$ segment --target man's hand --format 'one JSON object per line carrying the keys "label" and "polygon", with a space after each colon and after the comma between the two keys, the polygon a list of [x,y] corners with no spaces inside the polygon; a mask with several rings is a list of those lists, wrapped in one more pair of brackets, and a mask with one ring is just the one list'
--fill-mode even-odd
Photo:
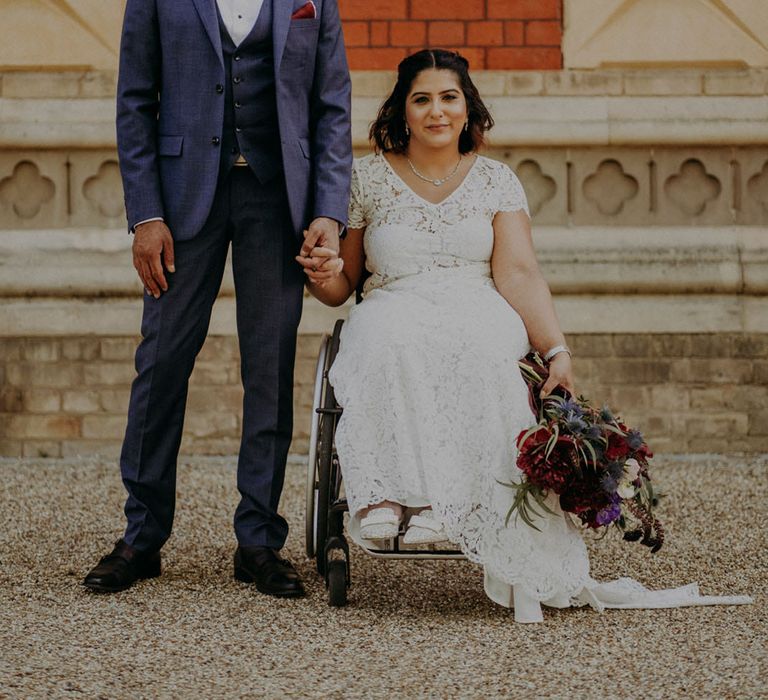
{"label": "man's hand", "polygon": [[161,292],[167,291],[168,286],[163,267],[170,273],[175,272],[174,261],[174,249],[173,240],[169,229],[163,221],[151,221],[140,225],[135,228],[132,250],[133,254],[133,264],[147,292],[156,299],[160,297]]}
{"label": "man's hand", "polygon": [[339,250],[339,235],[340,227],[339,222],[333,219],[325,217],[318,217],[312,221],[308,229],[304,231],[305,240],[299,253],[303,257],[309,256],[312,250],[317,247],[327,248],[338,254]]}

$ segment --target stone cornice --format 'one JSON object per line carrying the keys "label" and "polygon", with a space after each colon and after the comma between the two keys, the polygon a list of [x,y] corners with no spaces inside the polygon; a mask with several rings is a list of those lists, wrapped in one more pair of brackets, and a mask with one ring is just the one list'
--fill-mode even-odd
{"label": "stone cornice", "polygon": [[[520,70],[478,70],[472,72],[472,77],[483,98],[502,96],[683,96],[703,95],[716,96],[758,96],[768,94],[768,68],[708,69],[698,68],[635,69],[631,68],[608,69]],[[0,70],[0,98],[114,98],[117,78],[116,70],[70,70],[56,71],[26,70]],[[396,78],[396,72],[380,70],[351,70],[352,90],[354,97],[375,97],[381,99],[391,90]]]}

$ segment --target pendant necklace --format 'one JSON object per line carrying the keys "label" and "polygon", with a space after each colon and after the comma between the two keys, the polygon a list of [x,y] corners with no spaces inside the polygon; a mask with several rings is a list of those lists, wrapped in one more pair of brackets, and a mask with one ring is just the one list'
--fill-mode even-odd
{"label": "pendant necklace", "polygon": [[440,186],[455,176],[462,162],[462,157],[460,156],[456,165],[452,172],[443,178],[437,178],[437,179],[428,177],[420,173],[408,157],[406,159],[413,173],[422,180],[431,184],[436,187]]}

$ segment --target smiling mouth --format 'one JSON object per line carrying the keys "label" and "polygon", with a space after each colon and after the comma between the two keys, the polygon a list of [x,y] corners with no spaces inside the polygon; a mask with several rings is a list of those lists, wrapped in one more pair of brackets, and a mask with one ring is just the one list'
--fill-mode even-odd
{"label": "smiling mouth", "polygon": [[436,125],[431,125],[426,128],[430,129],[441,129],[446,128],[450,126],[449,124],[440,124]]}

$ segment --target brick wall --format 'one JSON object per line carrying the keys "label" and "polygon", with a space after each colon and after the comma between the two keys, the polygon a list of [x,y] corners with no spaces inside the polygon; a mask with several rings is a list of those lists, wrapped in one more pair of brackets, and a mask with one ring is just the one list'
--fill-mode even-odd
{"label": "brick wall", "polygon": [[[597,402],[607,402],[631,424],[644,431],[653,449],[660,452],[768,451],[768,334],[614,335],[581,334],[568,336],[576,357],[576,372],[579,391]],[[126,421],[129,385],[132,379],[135,338],[76,338],[0,339],[0,456],[67,456],[97,453],[117,455]],[[237,343],[234,337],[209,337],[199,357],[191,383],[182,452],[201,454],[236,454],[239,443],[242,391],[240,386]],[[298,348],[295,397],[296,417],[293,451],[306,451],[319,335],[302,335]]]}
{"label": "brick wall", "polygon": [[561,39],[562,35],[562,0],[339,0],[350,67],[354,70],[393,70],[406,55],[422,48],[437,47],[459,50],[469,61],[472,69],[558,69],[562,67]]}

